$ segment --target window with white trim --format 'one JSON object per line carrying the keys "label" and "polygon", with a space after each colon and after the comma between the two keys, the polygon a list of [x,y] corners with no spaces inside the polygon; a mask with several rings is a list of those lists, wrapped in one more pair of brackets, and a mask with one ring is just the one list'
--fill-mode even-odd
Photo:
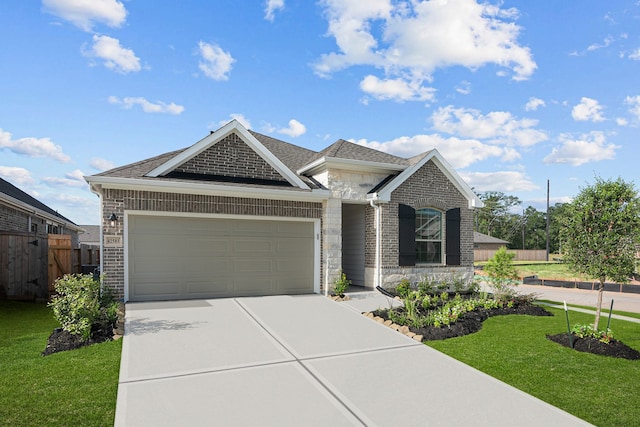
{"label": "window with white trim", "polygon": [[423,208],[415,210],[415,229],[416,261],[417,264],[442,264],[443,243],[442,237],[443,235],[442,212],[431,208]]}

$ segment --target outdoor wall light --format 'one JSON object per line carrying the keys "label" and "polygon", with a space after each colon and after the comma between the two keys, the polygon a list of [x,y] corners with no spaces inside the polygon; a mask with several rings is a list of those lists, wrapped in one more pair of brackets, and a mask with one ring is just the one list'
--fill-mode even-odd
{"label": "outdoor wall light", "polygon": [[115,213],[112,213],[109,219],[111,228],[112,227],[115,227],[117,221],[117,217]]}

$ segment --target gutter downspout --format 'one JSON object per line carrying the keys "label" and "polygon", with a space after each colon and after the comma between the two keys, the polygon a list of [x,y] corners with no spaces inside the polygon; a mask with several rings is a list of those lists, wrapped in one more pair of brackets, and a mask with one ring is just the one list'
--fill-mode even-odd
{"label": "gutter downspout", "polygon": [[375,224],[376,234],[375,257],[374,280],[374,289],[381,285],[381,263],[380,259],[381,255],[381,223],[380,206],[375,204],[373,198],[369,201],[371,206],[375,211]]}
{"label": "gutter downspout", "polygon": [[102,279],[104,272],[104,246],[103,248],[104,240],[104,229],[103,224],[104,220],[103,213],[103,195],[101,187],[94,186],[93,184],[89,184],[91,192],[97,195],[99,199],[99,220],[100,222],[99,226],[100,234],[100,271],[101,291],[104,284]]}

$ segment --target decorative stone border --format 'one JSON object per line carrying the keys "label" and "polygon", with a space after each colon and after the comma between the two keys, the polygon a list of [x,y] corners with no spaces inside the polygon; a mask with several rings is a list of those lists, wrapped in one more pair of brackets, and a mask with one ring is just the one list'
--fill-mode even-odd
{"label": "decorative stone border", "polygon": [[408,326],[404,325],[399,325],[394,323],[390,320],[377,316],[370,312],[364,312],[363,315],[396,331],[402,334],[419,342],[423,342],[423,335],[416,334],[410,331]]}

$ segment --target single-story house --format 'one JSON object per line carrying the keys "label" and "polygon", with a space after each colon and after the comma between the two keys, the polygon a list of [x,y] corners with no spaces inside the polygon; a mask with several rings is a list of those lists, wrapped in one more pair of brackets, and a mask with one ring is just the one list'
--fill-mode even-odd
{"label": "single-story house", "polygon": [[483,250],[499,250],[502,246],[506,246],[511,242],[501,239],[478,232],[474,232],[474,249]]}
{"label": "single-story house", "polygon": [[72,244],[77,244],[79,235],[83,230],[70,220],[4,179],[0,178],[0,299],[47,300],[51,291],[50,286],[55,279],[63,274],[72,272]]}
{"label": "single-story house", "polygon": [[79,233],[83,232],[82,228],[78,226],[73,222],[59,213],[22,190],[0,177],[0,231],[24,233],[35,235],[57,234],[70,235],[73,241],[77,245]]}
{"label": "single-story house", "polygon": [[248,130],[235,119],[191,146],[87,177],[87,182],[100,199],[102,227],[101,252],[104,282],[126,301],[131,301],[328,292],[342,270],[355,287],[394,286],[404,277],[416,283],[425,276],[473,276],[473,209],[483,204],[472,190],[435,149],[411,158],[402,158],[339,139],[320,153]]}

